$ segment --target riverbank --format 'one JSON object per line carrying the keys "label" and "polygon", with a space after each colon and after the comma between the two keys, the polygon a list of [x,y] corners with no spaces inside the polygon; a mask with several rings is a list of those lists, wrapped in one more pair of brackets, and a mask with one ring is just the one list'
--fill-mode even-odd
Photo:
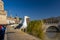
{"label": "riverbank", "polygon": [[12,27],[7,27],[5,35],[5,38],[3,39],[8,40],[40,40],[40,39],[28,34],[21,31],[17,29],[15,29]]}

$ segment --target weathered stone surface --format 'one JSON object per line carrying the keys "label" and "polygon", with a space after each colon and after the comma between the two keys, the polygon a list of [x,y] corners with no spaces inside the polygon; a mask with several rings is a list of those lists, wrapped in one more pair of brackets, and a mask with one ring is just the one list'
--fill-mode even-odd
{"label": "weathered stone surface", "polygon": [[17,30],[12,27],[7,27],[7,29],[6,33],[7,37],[5,35],[5,40],[40,40],[40,39],[28,34],[21,31],[17,29]]}

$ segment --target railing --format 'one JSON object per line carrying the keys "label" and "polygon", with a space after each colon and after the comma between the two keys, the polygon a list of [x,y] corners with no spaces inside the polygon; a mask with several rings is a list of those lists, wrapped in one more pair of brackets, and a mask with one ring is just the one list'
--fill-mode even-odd
{"label": "railing", "polygon": [[59,24],[57,23],[43,23],[46,24]]}

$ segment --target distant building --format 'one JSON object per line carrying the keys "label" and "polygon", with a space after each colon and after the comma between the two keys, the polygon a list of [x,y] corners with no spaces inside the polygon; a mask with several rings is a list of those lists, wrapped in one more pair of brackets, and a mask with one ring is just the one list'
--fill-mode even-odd
{"label": "distant building", "polygon": [[19,24],[20,22],[20,21],[19,17],[10,17],[12,16],[8,17],[7,18],[8,25],[10,23],[15,24]]}
{"label": "distant building", "polygon": [[14,19],[15,19],[15,22],[16,24],[20,23],[21,18],[20,20],[20,18],[16,16]]}
{"label": "distant building", "polygon": [[28,25],[30,21],[30,18],[28,18],[26,19],[27,23]]}

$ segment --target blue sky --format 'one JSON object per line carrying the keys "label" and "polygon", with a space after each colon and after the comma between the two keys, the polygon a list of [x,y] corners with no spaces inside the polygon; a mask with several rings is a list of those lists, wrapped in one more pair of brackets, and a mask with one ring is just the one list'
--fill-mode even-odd
{"label": "blue sky", "polygon": [[34,19],[38,20],[36,19],[42,19],[52,17],[60,16],[60,0],[3,0],[4,2],[5,10],[7,10],[8,14],[9,17],[11,14],[15,17],[17,13],[18,17],[19,17],[23,18],[26,14],[28,17],[29,15],[30,19],[34,20]]}

